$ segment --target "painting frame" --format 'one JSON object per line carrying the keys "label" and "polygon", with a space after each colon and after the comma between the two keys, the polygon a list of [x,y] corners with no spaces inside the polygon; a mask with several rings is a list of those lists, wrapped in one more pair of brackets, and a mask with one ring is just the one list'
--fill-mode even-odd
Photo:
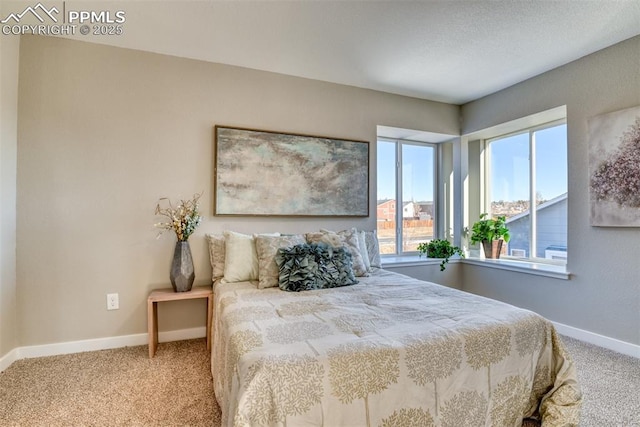
{"label": "painting frame", "polygon": [[588,119],[589,143],[589,182],[590,204],[590,225],[600,227],[640,227],[640,194],[637,190],[640,179],[640,106],[629,108],[595,116]]}
{"label": "painting frame", "polygon": [[369,217],[370,163],[370,150],[368,141],[300,134],[220,125],[215,125],[214,130],[214,179],[213,212],[215,216],[321,217]]}

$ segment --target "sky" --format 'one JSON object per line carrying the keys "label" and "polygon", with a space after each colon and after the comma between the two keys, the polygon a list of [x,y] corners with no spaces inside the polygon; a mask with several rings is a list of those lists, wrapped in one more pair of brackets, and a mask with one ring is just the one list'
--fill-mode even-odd
{"label": "sky", "polygon": [[[429,146],[404,144],[402,153],[403,165],[403,201],[433,201],[434,163],[435,148]],[[396,160],[395,143],[389,142],[378,142],[378,149],[377,153],[378,161],[378,199],[395,199],[395,169],[394,165]]]}
{"label": "sky", "polygon": [[[529,200],[529,151],[528,132],[493,141],[490,145],[492,163],[491,172],[491,200],[502,201]],[[567,165],[566,124],[536,131],[536,189],[546,201],[567,192]],[[403,145],[403,201],[433,201],[433,163],[434,149],[427,146]],[[378,158],[378,199],[395,199],[395,146],[393,142],[379,141],[377,154]]]}
{"label": "sky", "polygon": [[[500,201],[529,200],[529,169],[529,137],[527,132],[491,142],[490,146],[491,154],[491,201]],[[535,132],[536,146],[536,192],[541,194],[543,199],[548,200],[567,192],[567,164],[566,125],[562,125]]]}

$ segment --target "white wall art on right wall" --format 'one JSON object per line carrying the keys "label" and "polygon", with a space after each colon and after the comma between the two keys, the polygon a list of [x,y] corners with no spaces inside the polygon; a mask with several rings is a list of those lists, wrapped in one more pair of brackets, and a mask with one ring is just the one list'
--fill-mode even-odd
{"label": "white wall art on right wall", "polygon": [[631,227],[640,227],[640,106],[614,112],[593,117],[588,120],[589,134],[589,167],[590,175],[591,225],[596,226]]}

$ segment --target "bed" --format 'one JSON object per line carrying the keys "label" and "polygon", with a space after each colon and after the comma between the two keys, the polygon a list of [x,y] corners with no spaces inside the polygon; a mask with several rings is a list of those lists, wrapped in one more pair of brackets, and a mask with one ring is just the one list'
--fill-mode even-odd
{"label": "bed", "polygon": [[[504,303],[377,268],[380,264],[377,245],[357,245],[356,230],[337,233],[324,231],[300,236],[248,235],[227,232],[222,236],[209,236],[214,291],[213,338],[211,365],[215,395],[222,412],[222,426],[517,426],[539,420],[543,426],[578,426],[582,396],[573,363],[551,323],[537,314]],[[336,266],[347,269],[348,277],[339,276],[337,287],[286,293],[289,275],[282,253],[291,254],[300,263],[309,247],[330,252],[329,258],[347,257]],[[320,238],[332,245],[309,243]]]}
{"label": "bed", "polygon": [[526,418],[541,420],[543,427],[578,425],[581,397],[574,366],[550,322],[532,312],[496,301],[380,269],[373,269],[369,277],[358,277],[358,283],[351,286],[301,292],[286,292],[276,288],[259,289],[255,282],[224,283],[219,280],[214,281],[214,312],[212,366],[215,394],[222,412],[222,425],[227,426],[477,426],[520,426]]}

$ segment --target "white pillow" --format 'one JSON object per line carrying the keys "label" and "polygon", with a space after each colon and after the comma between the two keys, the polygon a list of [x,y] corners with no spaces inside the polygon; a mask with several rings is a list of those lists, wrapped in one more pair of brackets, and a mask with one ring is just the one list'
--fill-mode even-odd
{"label": "white pillow", "polygon": [[371,265],[367,249],[365,231],[357,231],[358,244],[361,256],[362,256],[366,269],[369,273],[371,270]]}
{"label": "white pillow", "polygon": [[[225,261],[224,276],[221,282],[230,283],[246,281],[256,281],[259,277],[259,266],[254,237],[252,235],[248,235],[231,231],[224,231],[225,240]],[[267,234],[273,236],[278,236],[278,233]]]}
{"label": "white pillow", "polygon": [[365,240],[371,266],[377,268],[381,268],[381,261],[380,254],[379,243],[376,230],[371,231],[365,231]]}
{"label": "white pillow", "polygon": [[345,243],[350,250],[353,260],[353,266],[354,272],[356,276],[369,276],[363,257],[360,251],[358,239],[358,234],[357,229],[353,228],[351,229],[345,230],[338,232],[338,235],[342,237]]}

